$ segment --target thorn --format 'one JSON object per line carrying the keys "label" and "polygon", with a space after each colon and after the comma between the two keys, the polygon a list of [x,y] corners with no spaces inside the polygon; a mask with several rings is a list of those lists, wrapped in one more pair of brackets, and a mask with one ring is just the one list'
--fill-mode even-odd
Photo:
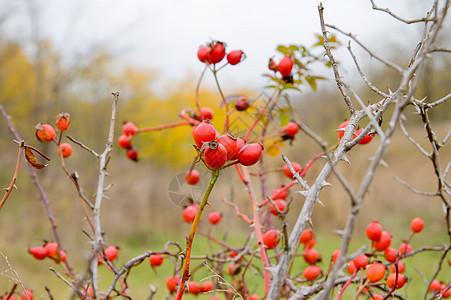
{"label": "thorn", "polygon": [[307,197],[308,191],[298,191],[294,192],[302,195],[305,197]]}
{"label": "thorn", "polygon": [[321,201],[319,198],[315,201],[318,203],[323,207],[325,207],[325,206]]}
{"label": "thorn", "polygon": [[350,165],[351,165],[350,161],[349,160],[345,154],[343,154],[341,158],[339,159],[343,161],[344,161]]}
{"label": "thorn", "polygon": [[323,180],[322,187],[328,186],[332,186],[332,184],[328,182],[324,181]]}

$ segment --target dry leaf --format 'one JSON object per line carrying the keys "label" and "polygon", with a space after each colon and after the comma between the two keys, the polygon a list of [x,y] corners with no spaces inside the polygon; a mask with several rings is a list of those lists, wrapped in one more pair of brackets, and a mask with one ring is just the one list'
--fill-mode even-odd
{"label": "dry leaf", "polygon": [[25,156],[27,160],[33,167],[37,169],[41,169],[47,166],[41,163],[37,163],[36,157],[33,153],[31,149],[29,147],[25,146]]}

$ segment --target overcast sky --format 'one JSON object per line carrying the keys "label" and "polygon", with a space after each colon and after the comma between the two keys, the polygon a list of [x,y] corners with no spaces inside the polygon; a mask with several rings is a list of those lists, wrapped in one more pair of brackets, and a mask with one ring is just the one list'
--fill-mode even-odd
{"label": "overcast sky", "polygon": [[[196,53],[199,46],[211,38],[227,42],[229,49],[243,49],[248,58],[242,65],[225,69],[220,75],[223,83],[235,87],[261,88],[267,82],[260,74],[267,72],[267,60],[275,54],[275,49],[278,44],[298,43],[308,45],[313,43],[315,33],[320,33],[317,5],[321,1],[311,0],[291,0],[281,1],[257,0],[234,0],[224,1],[202,0],[174,0],[158,1],[130,0],[126,1],[116,0],[0,0],[0,10],[10,11],[2,30],[9,36],[25,42],[32,39],[33,34],[50,39],[68,61],[99,46],[106,45],[116,56],[118,60],[140,66],[155,68],[161,72],[159,77],[162,86],[171,80],[183,80],[190,74],[196,76],[202,71],[203,65],[197,60]],[[415,37],[422,29],[417,25],[408,25],[395,22],[387,14],[373,11],[369,0],[323,0],[326,22],[358,35],[361,40],[380,53],[387,53],[389,48],[413,48],[417,41]],[[430,7],[432,0],[377,0],[378,5],[388,8],[406,18],[423,17],[425,7]],[[338,56],[347,63],[351,61],[343,50]],[[342,41],[347,42],[347,38],[338,35]],[[37,17],[30,22],[30,15]]]}

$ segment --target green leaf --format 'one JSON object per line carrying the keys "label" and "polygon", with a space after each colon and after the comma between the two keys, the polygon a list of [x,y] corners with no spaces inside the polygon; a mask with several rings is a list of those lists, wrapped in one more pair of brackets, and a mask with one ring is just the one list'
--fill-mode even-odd
{"label": "green leaf", "polygon": [[277,51],[281,52],[283,54],[288,55],[290,51],[289,48],[285,47],[287,46],[280,45],[277,47]]}
{"label": "green leaf", "polygon": [[281,114],[280,117],[280,124],[282,127],[288,124],[290,116],[290,114],[284,113],[286,114]]}

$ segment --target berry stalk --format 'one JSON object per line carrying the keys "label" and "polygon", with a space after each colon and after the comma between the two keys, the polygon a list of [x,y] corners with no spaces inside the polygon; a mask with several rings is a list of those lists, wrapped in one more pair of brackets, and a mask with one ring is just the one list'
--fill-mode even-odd
{"label": "berry stalk", "polygon": [[191,253],[192,249],[192,245],[197,228],[204,208],[208,202],[209,196],[219,176],[219,169],[214,169],[216,170],[212,170],[211,177],[203,198],[200,204],[196,215],[191,227],[191,229],[186,241],[185,258],[184,263],[183,274],[178,291],[176,296],[176,300],[181,300],[183,296],[185,288],[185,284],[190,276],[189,272]]}

